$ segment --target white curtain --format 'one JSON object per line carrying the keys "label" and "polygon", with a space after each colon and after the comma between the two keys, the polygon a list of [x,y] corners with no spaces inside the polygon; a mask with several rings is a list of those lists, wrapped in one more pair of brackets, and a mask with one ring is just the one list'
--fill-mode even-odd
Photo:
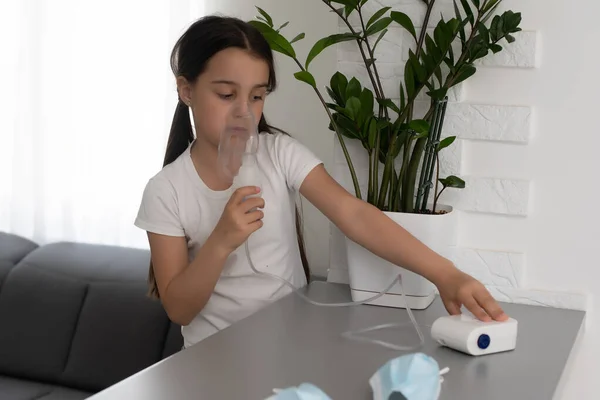
{"label": "white curtain", "polygon": [[160,169],[177,96],[169,62],[171,48],[181,33],[204,12],[201,0],[154,1],[142,0],[0,0],[0,230],[25,236],[39,243],[61,240],[143,247],[148,247],[145,233],[133,226],[143,189],[148,179]]}

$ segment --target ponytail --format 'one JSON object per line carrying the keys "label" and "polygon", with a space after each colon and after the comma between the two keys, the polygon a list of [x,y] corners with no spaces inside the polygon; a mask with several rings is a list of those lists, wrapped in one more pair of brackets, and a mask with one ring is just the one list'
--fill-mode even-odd
{"label": "ponytail", "polygon": [[[194,135],[190,118],[188,106],[180,99],[179,100],[174,115],[171,127],[163,163],[163,167],[175,161],[188,147],[194,139]],[[150,261],[148,278],[149,290],[149,296],[159,299],[160,297],[153,268],[152,261]]]}
{"label": "ponytail", "polygon": [[163,167],[173,162],[184,152],[194,139],[194,135],[189,114],[189,107],[179,98],[172,123],[165,156],[163,163]]}

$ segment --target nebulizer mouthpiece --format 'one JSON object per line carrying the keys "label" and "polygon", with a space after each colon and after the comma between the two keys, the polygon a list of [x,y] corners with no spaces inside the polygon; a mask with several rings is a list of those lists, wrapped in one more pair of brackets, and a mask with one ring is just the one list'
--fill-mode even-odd
{"label": "nebulizer mouthpiece", "polygon": [[[256,120],[248,107],[237,106],[232,108],[227,118],[225,129],[221,136],[218,151],[218,159],[222,176],[236,188],[247,186],[261,186],[260,173],[257,162],[259,135]],[[245,252],[251,269],[254,273],[265,275],[277,280],[290,287],[294,293],[310,304],[326,307],[342,307],[360,305],[371,302],[384,295],[398,282],[404,296],[400,273],[388,287],[370,298],[355,302],[333,303],[323,303],[312,300],[301,292],[292,283],[277,275],[258,270],[252,259],[248,239],[245,243]],[[378,344],[396,350],[411,351],[420,348],[424,343],[424,338],[409,306],[406,303],[406,310],[419,338],[419,344],[411,346],[402,346],[368,338],[363,338],[355,335],[362,333],[370,332],[387,328],[401,327],[407,325],[406,323],[394,323],[379,325],[356,331],[343,332],[343,336],[353,339]]]}

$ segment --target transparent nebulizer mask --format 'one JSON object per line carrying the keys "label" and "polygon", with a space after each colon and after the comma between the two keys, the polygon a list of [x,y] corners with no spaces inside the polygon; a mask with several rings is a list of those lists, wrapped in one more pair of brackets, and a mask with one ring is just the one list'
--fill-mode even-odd
{"label": "transparent nebulizer mask", "polygon": [[249,106],[243,107],[240,105],[233,106],[227,117],[224,130],[221,135],[218,150],[218,154],[219,170],[222,178],[229,183],[233,185],[234,189],[245,186],[260,186],[257,161],[257,157],[259,138],[257,124]]}
{"label": "transparent nebulizer mask", "polygon": [[[218,151],[219,170],[223,178],[230,183],[234,189],[246,186],[261,186],[260,172],[257,159],[259,140],[259,134],[256,120],[249,107],[234,106],[228,116],[224,131],[221,136]],[[360,301],[339,303],[323,303],[314,301],[305,295],[289,281],[277,275],[258,270],[253,262],[249,246],[249,239],[244,243],[245,251],[250,267],[254,273],[265,275],[277,280],[290,287],[294,293],[309,303],[317,306],[334,307],[354,306],[369,303],[384,295],[398,282],[403,293],[400,273],[387,288],[371,297]],[[343,333],[344,337],[378,344],[391,349],[409,351],[419,349],[424,343],[424,338],[410,308],[406,305],[407,312],[419,338],[419,344],[412,346],[401,346],[373,339],[359,337],[354,335],[387,328],[400,327],[406,325],[405,323],[391,323],[371,327],[357,331],[350,331]],[[275,208],[278,205],[270,205]]]}

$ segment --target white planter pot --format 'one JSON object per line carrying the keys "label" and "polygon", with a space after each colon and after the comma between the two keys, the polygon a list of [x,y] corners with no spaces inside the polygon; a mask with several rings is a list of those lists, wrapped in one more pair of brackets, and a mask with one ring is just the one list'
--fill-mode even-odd
{"label": "white planter pot", "polygon": [[[375,255],[346,237],[346,252],[348,261],[349,281],[353,301],[364,300],[374,296],[389,286],[399,273],[402,275],[402,289],[397,282],[388,293],[368,304],[402,308],[406,308],[406,303],[412,309],[426,309],[433,301],[436,294],[436,287],[429,281],[417,274],[390,263]],[[457,244],[458,226],[457,212],[448,206],[439,205],[436,209],[447,211],[447,213],[434,215],[384,212],[385,214],[434,251],[448,258],[453,258],[452,253]]]}

